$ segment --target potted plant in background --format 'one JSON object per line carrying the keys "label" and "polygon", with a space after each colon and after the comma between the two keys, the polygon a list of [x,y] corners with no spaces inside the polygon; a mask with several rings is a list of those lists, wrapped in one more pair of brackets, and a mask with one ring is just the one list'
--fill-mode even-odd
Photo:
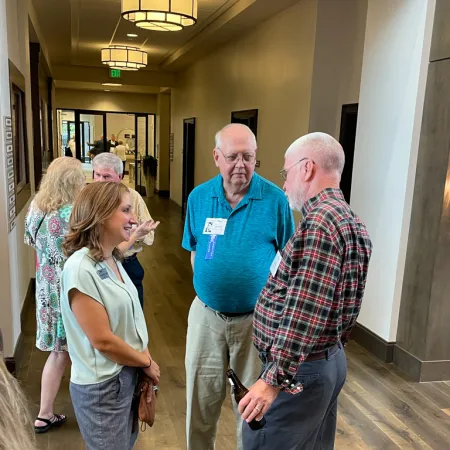
{"label": "potted plant in background", "polygon": [[155,157],[150,155],[146,155],[143,159],[143,167],[145,179],[146,194],[149,198],[154,196],[157,173],[158,160]]}

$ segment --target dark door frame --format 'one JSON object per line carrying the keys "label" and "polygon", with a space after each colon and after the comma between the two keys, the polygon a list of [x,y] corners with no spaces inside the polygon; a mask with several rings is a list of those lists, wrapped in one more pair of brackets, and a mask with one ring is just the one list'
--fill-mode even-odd
{"label": "dark door frame", "polygon": [[48,130],[48,137],[50,158],[51,162],[54,158],[54,142],[53,125],[54,121],[53,112],[53,78],[48,76],[47,81],[47,101],[48,99],[47,108],[47,114],[48,118],[47,122]]}
{"label": "dark door frame", "polygon": [[[196,131],[196,120],[193,116],[192,118],[183,119],[183,162],[182,185],[182,217],[185,217],[188,197],[195,184],[195,153]],[[187,141],[188,137],[186,133],[187,125],[193,125],[194,129],[192,145],[190,149]]]}
{"label": "dark door frame", "polygon": [[39,80],[40,43],[29,43],[30,53],[30,75],[31,93],[32,115],[33,141],[33,154],[34,176],[34,180],[35,188],[37,189],[41,181],[43,169],[42,166],[42,147],[41,142],[40,103]]}
{"label": "dark door frame", "polygon": [[[141,115],[139,116],[147,115],[147,135],[148,133],[148,116],[153,116],[154,122],[154,151],[156,156],[156,142],[157,118],[156,113],[147,113],[116,111],[89,110],[88,110],[62,107],[64,108],[57,108],[57,111],[66,111],[75,112],[75,118],[77,113],[82,114],[103,115],[104,117],[103,123],[104,147],[106,150],[106,118],[107,114],[121,114],[130,115],[132,114],[136,116]],[[80,154],[81,156],[81,143],[77,137],[79,133],[76,133],[76,143],[77,155]],[[80,122],[78,122],[78,126],[76,122],[76,131],[80,125]],[[146,154],[148,154],[148,137],[147,140],[147,149]]]}
{"label": "dark door frame", "polygon": [[[348,138],[347,134],[349,130],[349,121],[350,117],[354,117],[356,114],[356,122],[357,120],[359,103],[355,103],[351,104],[342,105],[341,118],[340,133],[339,137],[339,141],[343,148],[345,153],[346,158],[346,162],[344,168],[343,175],[342,179],[348,179],[349,183],[348,193],[346,189],[343,189],[344,196],[346,197],[346,201],[350,203],[351,191],[351,185],[353,165],[354,151],[354,141],[353,144],[353,149],[351,152],[346,146],[347,138]],[[355,138],[356,136],[356,130],[355,132]]]}
{"label": "dark door frame", "polygon": [[[139,137],[138,124],[138,119],[144,117],[146,126],[145,145],[145,153],[144,157],[149,155],[148,142],[149,131],[148,128],[148,114],[144,113],[135,113],[135,172],[135,188],[140,194],[140,186],[142,186],[142,181],[138,176],[143,172],[138,170],[139,168],[139,164],[143,165],[143,161],[138,161],[138,141]],[[155,147],[155,140],[154,145]]]}
{"label": "dark door frame", "polygon": [[75,115],[75,132],[76,154],[76,158],[82,161],[81,142],[80,132],[82,122],[80,118],[81,115],[95,115],[103,117],[103,132],[102,130],[103,138],[103,148],[106,149],[106,113],[102,112],[103,111],[98,112],[94,112],[89,110],[83,110],[80,109],[76,110],[67,110],[70,111],[74,111]]}
{"label": "dark door frame", "polygon": [[231,123],[239,123],[247,125],[253,132],[257,139],[258,121],[258,109],[248,109],[250,110],[231,111]]}

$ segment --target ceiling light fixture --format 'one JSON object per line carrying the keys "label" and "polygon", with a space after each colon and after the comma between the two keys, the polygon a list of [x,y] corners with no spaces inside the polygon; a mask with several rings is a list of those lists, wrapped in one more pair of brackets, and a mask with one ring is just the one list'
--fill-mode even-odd
{"label": "ceiling light fixture", "polygon": [[131,33],[126,35],[129,37],[134,38],[138,37],[138,35],[137,34],[133,34]]}
{"label": "ceiling light fixture", "polygon": [[107,65],[112,68],[117,69],[133,71],[136,71],[146,66],[148,61],[148,56],[146,52],[136,47],[125,46],[121,45],[111,45],[107,48],[103,48],[101,51],[101,57],[102,63]]}
{"label": "ceiling light fixture", "polygon": [[103,90],[106,92],[110,92],[110,90],[108,89]]}
{"label": "ceiling light fixture", "polygon": [[123,18],[134,23],[138,27],[149,30],[162,31],[178,31],[193,25],[197,22],[198,4],[198,0],[121,0],[121,9]]}
{"label": "ceiling light fixture", "polygon": [[102,83],[102,86],[114,86],[114,87],[118,86],[122,86],[122,84],[120,83]]}

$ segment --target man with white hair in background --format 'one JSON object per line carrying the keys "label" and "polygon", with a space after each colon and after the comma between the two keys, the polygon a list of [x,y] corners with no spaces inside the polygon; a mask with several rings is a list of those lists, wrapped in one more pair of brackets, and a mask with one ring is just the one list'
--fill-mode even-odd
{"label": "man with white hair in background", "polygon": [[[274,184],[255,173],[257,145],[255,136],[249,128],[240,124],[230,124],[217,133],[213,157],[220,174],[195,188],[189,196],[182,247],[190,251],[194,278],[194,286],[197,296],[192,303],[189,314],[185,363],[186,367],[187,413],[187,450],[214,450],[217,424],[226,394],[226,369],[232,368],[244,384],[250,386],[256,381],[260,367],[257,353],[252,344],[252,319],[256,300],[267,279],[271,264],[277,252],[282,249],[294,231],[293,216],[283,192]],[[242,449],[242,420],[233,401],[237,422],[237,450]]]}
{"label": "man with white hair in background", "polygon": [[287,150],[282,174],[285,193],[292,208],[302,213],[302,220],[281,254],[281,261],[268,280],[260,295],[255,309],[253,339],[263,364],[261,376],[238,405],[244,421],[259,420],[265,415],[266,425],[262,431],[254,432],[243,422],[243,441],[245,450],[265,450],[280,448],[284,450],[334,449],[337,413],[337,399],[346,379],[346,357],[343,349],[358,316],[365,287],[372,245],[365,226],[347,204],[339,187],[345,160],[343,149],[335,139],[324,133],[312,133],[297,140]]}
{"label": "man with white hair in background", "polygon": [[[144,295],[143,286],[144,270],[138,259],[137,255],[142,251],[145,245],[149,246],[153,244],[154,238],[154,231],[160,223],[153,220],[143,199],[139,193],[133,189],[129,187],[133,205],[133,212],[139,225],[133,231],[129,240],[120,244],[119,249],[125,257],[122,265],[137,289],[141,306],[143,306]],[[95,182],[103,181],[118,182],[122,182],[123,176],[123,164],[121,159],[117,156],[111,153],[106,152],[98,155],[92,161],[94,175],[93,176]]]}

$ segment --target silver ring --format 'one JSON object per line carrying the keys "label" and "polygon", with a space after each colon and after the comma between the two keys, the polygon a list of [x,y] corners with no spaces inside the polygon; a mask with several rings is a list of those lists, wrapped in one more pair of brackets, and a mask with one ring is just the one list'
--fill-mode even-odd
{"label": "silver ring", "polygon": [[262,410],[257,407],[253,408],[259,413],[262,412],[260,411]]}

